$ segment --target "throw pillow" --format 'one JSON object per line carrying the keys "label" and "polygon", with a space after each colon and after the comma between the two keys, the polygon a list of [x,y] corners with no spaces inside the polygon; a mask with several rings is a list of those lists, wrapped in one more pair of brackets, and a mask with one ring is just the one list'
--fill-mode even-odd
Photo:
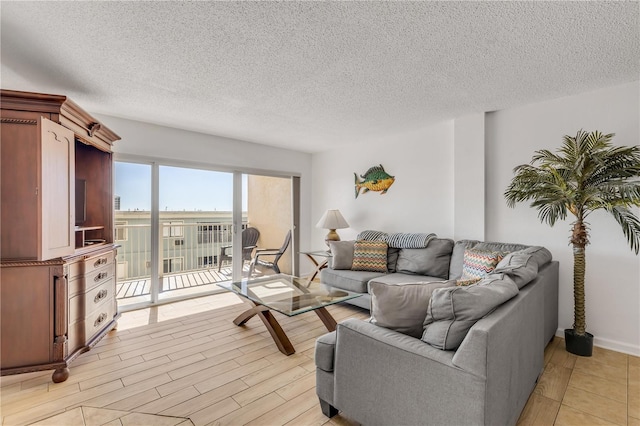
{"label": "throw pillow", "polygon": [[507,254],[498,264],[493,272],[494,273],[502,273],[509,276],[514,281],[518,287],[520,289],[536,278],[538,271],[538,265],[533,257],[531,253],[537,250],[537,247],[532,247]]}
{"label": "throw pillow", "polygon": [[357,271],[366,271],[387,273],[387,246],[386,242],[380,241],[356,241],[354,245],[353,263],[351,269]]}
{"label": "throw pillow", "polygon": [[430,298],[435,289],[454,286],[455,281],[451,281],[425,282],[420,282],[398,285],[388,284],[372,281],[369,285],[369,291],[371,295],[371,317],[370,322],[379,326],[418,338],[423,334],[423,326],[427,313]]}
{"label": "throw pillow", "polygon": [[466,249],[464,255],[463,270],[461,278],[458,281],[458,285],[469,285],[479,281],[488,274],[493,271],[504,255],[500,252],[494,251],[485,251],[470,249]]}
{"label": "throw pillow", "polygon": [[517,295],[519,291],[517,286],[512,279],[503,274],[489,275],[473,286],[435,289],[431,297],[424,324],[424,332],[421,340],[437,348],[445,350],[454,350],[458,348],[466,336],[471,327],[479,320],[499,306]]}
{"label": "throw pillow", "polygon": [[330,264],[332,269],[337,270],[350,270],[352,267],[355,241],[329,241],[330,250],[332,255]]}

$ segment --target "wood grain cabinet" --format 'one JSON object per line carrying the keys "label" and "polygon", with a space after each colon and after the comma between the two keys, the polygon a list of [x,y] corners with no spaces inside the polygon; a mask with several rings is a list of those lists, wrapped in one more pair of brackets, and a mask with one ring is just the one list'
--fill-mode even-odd
{"label": "wood grain cabinet", "polygon": [[0,215],[1,242],[0,261],[0,364],[2,375],[53,369],[53,382],[65,381],[69,374],[69,363],[80,354],[93,346],[109,331],[114,328],[119,317],[115,295],[116,283],[116,246],[113,242],[113,178],[112,145],[120,137],[64,96],[0,90],[0,179],[1,210]]}

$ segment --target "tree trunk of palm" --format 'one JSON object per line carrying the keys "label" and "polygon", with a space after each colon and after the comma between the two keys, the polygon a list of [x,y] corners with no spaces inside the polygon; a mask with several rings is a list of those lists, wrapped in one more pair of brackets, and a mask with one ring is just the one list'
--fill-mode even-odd
{"label": "tree trunk of palm", "polygon": [[573,271],[574,303],[574,325],[575,335],[584,336],[586,332],[585,307],[585,247],[588,242],[588,235],[585,224],[580,217],[574,224],[571,241],[573,245],[574,265]]}
{"label": "tree trunk of palm", "polygon": [[578,247],[574,246],[573,250],[574,260],[573,282],[574,294],[574,323],[573,327],[576,335],[585,335],[586,328],[585,311],[585,290],[584,286],[585,270],[585,251],[584,247]]}

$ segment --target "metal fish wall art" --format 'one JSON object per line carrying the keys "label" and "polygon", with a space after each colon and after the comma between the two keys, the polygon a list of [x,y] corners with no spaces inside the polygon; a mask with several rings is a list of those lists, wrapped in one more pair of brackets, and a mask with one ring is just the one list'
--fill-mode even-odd
{"label": "metal fish wall art", "polygon": [[354,173],[355,181],[355,199],[359,196],[361,189],[363,194],[369,191],[379,192],[384,195],[395,181],[395,177],[390,175],[385,171],[383,166],[381,165],[370,167],[364,174],[359,176],[364,180],[360,180],[356,172]]}

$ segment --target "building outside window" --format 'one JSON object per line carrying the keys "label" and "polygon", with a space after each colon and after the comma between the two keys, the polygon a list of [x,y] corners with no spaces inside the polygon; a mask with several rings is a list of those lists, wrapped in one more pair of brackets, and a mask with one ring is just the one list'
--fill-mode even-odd
{"label": "building outside window", "polygon": [[172,237],[182,237],[184,233],[183,226],[175,226],[178,225],[183,225],[185,221],[173,221],[169,222],[163,222],[163,237],[167,238]]}
{"label": "building outside window", "polygon": [[199,256],[198,259],[198,267],[201,268],[213,267],[217,262],[217,257],[219,256]]}
{"label": "building outside window", "polygon": [[128,230],[126,226],[127,226],[128,222],[126,221],[115,221],[115,240],[118,241],[126,241],[128,238]]}
{"label": "building outside window", "polygon": [[199,244],[208,244],[214,241],[214,230],[217,230],[218,226],[211,224],[199,224],[197,230],[198,234],[197,235],[197,239]]}
{"label": "building outside window", "polygon": [[166,273],[178,272],[182,271],[183,267],[183,258],[181,257],[175,257],[177,258],[173,258],[163,259],[163,271],[166,275]]}

